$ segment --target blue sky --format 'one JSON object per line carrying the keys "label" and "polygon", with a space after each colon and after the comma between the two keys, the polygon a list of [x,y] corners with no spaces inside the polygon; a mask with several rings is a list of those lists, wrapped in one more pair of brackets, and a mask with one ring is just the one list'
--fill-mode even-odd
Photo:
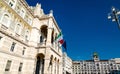
{"label": "blue sky", "polygon": [[120,56],[120,30],[115,22],[111,22],[113,21],[107,19],[108,13],[112,12],[111,11],[111,7],[113,6],[119,9],[120,9],[120,0],[25,0],[27,1],[29,5],[35,6],[37,2],[38,3],[41,3],[42,7],[43,8],[45,13],[48,14],[51,9],[53,10],[54,16],[58,24],[61,29],[64,36],[64,38],[67,42],[67,50],[68,56],[69,56],[74,60],[82,60],[91,59],[93,52],[98,52],[100,59],[106,59],[115,58],[119,58]]}

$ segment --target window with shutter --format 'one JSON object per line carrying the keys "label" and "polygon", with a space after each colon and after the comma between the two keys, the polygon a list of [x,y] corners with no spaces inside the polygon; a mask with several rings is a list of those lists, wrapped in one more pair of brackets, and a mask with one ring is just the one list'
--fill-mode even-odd
{"label": "window with shutter", "polygon": [[6,26],[7,27],[9,27],[10,23],[10,16],[8,14],[4,14],[2,20],[1,19],[2,24]]}
{"label": "window with shutter", "polygon": [[23,63],[20,63],[18,71],[21,72],[22,70]]}
{"label": "window with shutter", "polygon": [[16,25],[15,33],[19,35],[20,35],[20,34],[22,30],[22,26],[19,24]]}
{"label": "window with shutter", "polygon": [[13,53],[16,43],[14,41],[11,46],[10,51],[12,51]]}
{"label": "window with shutter", "polygon": [[9,60],[8,59],[5,69],[5,71],[10,71],[11,63],[13,61]]}

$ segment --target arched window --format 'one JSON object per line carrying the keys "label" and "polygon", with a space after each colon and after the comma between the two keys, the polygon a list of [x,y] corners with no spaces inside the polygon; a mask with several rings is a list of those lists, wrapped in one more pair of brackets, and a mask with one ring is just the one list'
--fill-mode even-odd
{"label": "arched window", "polygon": [[29,30],[26,30],[25,35],[25,41],[28,41],[29,39]]}
{"label": "arched window", "polygon": [[2,16],[1,22],[4,26],[9,27],[10,23],[10,16],[7,14],[3,14],[3,18]]}
{"label": "arched window", "polygon": [[54,39],[54,29],[53,29],[51,37],[51,42],[53,45]]}
{"label": "arched window", "polygon": [[21,8],[20,12],[20,16],[24,18],[25,14],[25,9],[23,8]]}
{"label": "arched window", "polygon": [[17,24],[16,26],[15,33],[19,35],[20,35],[21,31],[22,31],[22,27],[21,24]]}
{"label": "arched window", "polygon": [[32,18],[28,18],[28,21],[27,21],[29,24],[30,26],[32,23]]}

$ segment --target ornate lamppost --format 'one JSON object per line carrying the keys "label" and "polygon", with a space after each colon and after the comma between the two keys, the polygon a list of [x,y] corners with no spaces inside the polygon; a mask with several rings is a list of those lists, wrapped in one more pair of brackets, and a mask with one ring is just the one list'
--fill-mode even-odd
{"label": "ornate lamppost", "polygon": [[108,19],[111,19],[114,23],[115,21],[120,29],[120,23],[119,19],[120,11],[114,7],[111,8],[111,13],[108,14]]}

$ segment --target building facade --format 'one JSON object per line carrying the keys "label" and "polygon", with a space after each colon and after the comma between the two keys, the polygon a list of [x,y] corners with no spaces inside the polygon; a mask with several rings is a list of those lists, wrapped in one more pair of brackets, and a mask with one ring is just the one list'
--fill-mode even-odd
{"label": "building facade", "polygon": [[51,12],[48,14],[44,14],[42,7],[41,9],[41,4],[36,4],[36,6],[29,6],[25,0],[0,0],[0,74],[62,74],[62,49],[59,44],[59,43],[54,41],[55,37],[60,33],[60,30],[53,15],[53,11],[49,11]]}
{"label": "building facade", "polygon": [[89,60],[79,61],[73,61],[73,74],[120,74],[120,62],[119,64],[120,60],[118,63],[118,59],[117,61],[117,63],[115,59],[113,60],[114,59],[110,60],[112,59],[108,60],[100,60],[98,55],[99,54],[95,53],[93,55],[93,60]]}
{"label": "building facade", "polygon": [[67,53],[64,52],[63,55],[63,74],[72,74],[72,60],[68,55],[67,57]]}

